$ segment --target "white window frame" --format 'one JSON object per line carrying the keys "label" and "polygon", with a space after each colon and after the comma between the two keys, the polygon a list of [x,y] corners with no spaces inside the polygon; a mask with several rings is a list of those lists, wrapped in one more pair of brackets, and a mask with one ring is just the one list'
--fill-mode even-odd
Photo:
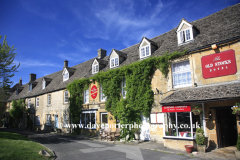
{"label": "white window frame", "polygon": [[[173,88],[179,88],[188,87],[192,86],[192,75],[191,71],[190,62],[189,60],[187,60],[178,62],[172,64],[172,83]],[[185,84],[174,86],[174,73],[175,73],[177,72],[173,72],[174,70],[174,65],[181,63],[185,63],[183,62],[188,62],[189,64],[189,70],[185,70],[185,72],[180,72],[183,73],[187,73],[187,71],[189,71],[191,75],[190,74],[191,78],[191,83],[189,84]]]}
{"label": "white window frame", "polygon": [[36,100],[36,107],[39,107],[39,97],[37,97]]}
{"label": "white window frame", "polygon": [[[82,125],[84,125],[83,128],[84,129],[96,129],[96,110],[91,110],[93,111],[82,111],[82,112],[80,115],[80,124],[83,124],[81,122],[81,114],[83,114],[84,114],[85,118],[84,116],[85,120],[85,124]],[[90,114],[90,120],[91,118],[91,114],[89,113],[94,113],[95,115],[95,126],[92,128],[87,128],[88,123],[87,125],[86,123],[86,114]]]}
{"label": "white window frame", "polygon": [[28,108],[32,107],[31,106],[31,99],[28,99]]}
{"label": "white window frame", "polygon": [[45,89],[46,85],[46,82],[43,78],[42,85],[42,89]]}
{"label": "white window frame", "polygon": [[[140,48],[140,57],[141,59],[144,58],[151,56],[150,45],[147,45]],[[142,51],[144,51],[144,55],[142,55]],[[147,52],[147,48],[148,50],[148,55],[146,54]]]}
{"label": "white window frame", "polygon": [[102,85],[100,85],[100,101],[103,102],[107,100],[107,98],[104,94],[103,92]]}
{"label": "white window frame", "polygon": [[[121,86],[122,90],[122,94],[123,98],[126,98],[127,91],[124,89],[126,86],[126,79],[127,78],[123,77]],[[124,82],[125,82],[125,83],[124,84]]]}
{"label": "white window frame", "polygon": [[84,104],[89,103],[89,88],[86,90],[84,90]]}
{"label": "white window frame", "polygon": [[92,68],[92,74],[98,73],[99,69],[99,65],[97,64],[98,65],[93,65]]}
{"label": "white window frame", "polygon": [[68,96],[68,90],[65,90],[64,93],[64,103],[68,103],[69,102],[68,99],[69,101]]}
{"label": "white window frame", "polygon": [[[46,114],[46,126],[51,126],[52,125],[51,122],[52,121],[51,118],[51,114]],[[49,117],[50,117],[50,118],[49,119]]]}
{"label": "white window frame", "polygon": [[[187,43],[193,40],[194,39],[193,32],[193,26],[185,21],[182,21],[178,28],[177,33],[178,41],[178,45],[183,45],[181,44]],[[188,26],[186,29],[180,30],[183,26],[184,24]],[[187,35],[186,33],[188,29],[189,31],[189,36],[190,36],[188,40],[187,39]]]}
{"label": "white window frame", "polygon": [[69,73],[65,67],[63,74],[63,81],[67,81],[69,78]]}
{"label": "white window frame", "polygon": [[48,94],[47,97],[47,105],[51,105],[51,94]]}
{"label": "white window frame", "polygon": [[40,124],[40,116],[38,114],[36,117],[36,125],[39,126]]}
{"label": "white window frame", "polygon": [[115,57],[117,58],[112,58],[110,61],[110,67],[113,68],[119,66],[119,57]]}
{"label": "white window frame", "polygon": [[66,124],[68,124],[68,115],[64,113],[63,114],[63,126],[65,127]]}

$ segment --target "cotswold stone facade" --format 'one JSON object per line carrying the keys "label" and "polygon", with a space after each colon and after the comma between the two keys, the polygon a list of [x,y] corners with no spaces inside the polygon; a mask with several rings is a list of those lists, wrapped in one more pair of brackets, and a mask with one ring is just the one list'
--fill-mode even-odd
{"label": "cotswold stone facade", "polygon": [[[152,56],[161,56],[166,52],[182,51],[187,49],[187,55],[172,61],[168,75],[165,77],[159,69],[155,68],[154,73],[151,78],[152,85],[152,89],[154,93],[154,102],[151,113],[150,118],[142,117],[141,140],[150,140],[159,142],[163,142],[166,147],[184,150],[184,145],[189,144],[196,146],[195,140],[196,128],[194,125],[198,123],[203,129],[207,138],[207,146],[223,147],[235,144],[236,138],[240,132],[239,117],[232,114],[231,108],[236,102],[240,102],[240,32],[239,28],[240,20],[240,3],[203,18],[192,22],[182,19],[177,27],[168,32],[151,39],[145,37],[137,44],[119,51],[115,49],[112,50],[109,56],[105,56],[107,51],[99,48],[97,57],[72,67],[68,67],[68,61],[64,61],[63,70],[37,79],[35,75],[30,73],[30,80],[28,84],[22,85],[20,82],[13,87],[13,92],[7,102],[10,109],[12,100],[25,99],[27,106],[29,104],[31,112],[27,115],[19,126],[23,128],[30,127],[28,123],[31,120],[35,129],[50,130],[58,128],[65,132],[71,131],[63,126],[69,123],[69,103],[67,100],[68,94],[65,87],[75,79],[88,78],[100,71],[105,71],[133,63]],[[112,115],[105,110],[105,101],[102,97],[100,85],[96,82],[89,85],[88,91],[83,93],[84,102],[82,110],[81,119],[80,123],[87,125],[90,121],[93,124],[104,124],[113,125],[118,122]],[[206,62],[203,57],[207,57],[211,55],[216,55],[214,59],[209,58],[209,61],[220,62],[225,59],[232,63],[208,68],[202,64]],[[94,134],[98,134],[98,128],[91,128],[87,127],[82,131]],[[191,111],[197,106],[203,109],[201,115],[194,115]],[[98,94],[92,99],[91,89],[94,88],[98,90],[93,92]],[[205,69],[213,78],[204,78]],[[234,50],[234,59],[229,58],[230,50]],[[236,69],[236,72],[228,74],[230,69]],[[184,124],[189,126],[186,128],[180,128]],[[172,128],[171,124],[177,125],[177,128]],[[236,62],[236,66],[227,66],[232,64]],[[226,141],[222,136],[229,137]],[[181,107],[186,109],[176,111]],[[228,133],[224,130],[231,130]],[[222,53],[226,50],[226,54]],[[221,75],[223,71],[225,75]],[[123,95],[126,93],[119,93]]]}

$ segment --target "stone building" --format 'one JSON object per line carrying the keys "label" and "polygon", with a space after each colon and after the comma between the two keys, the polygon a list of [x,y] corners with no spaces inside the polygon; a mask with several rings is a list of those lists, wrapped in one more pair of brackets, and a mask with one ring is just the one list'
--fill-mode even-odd
{"label": "stone building", "polygon": [[[31,111],[22,122],[22,127],[26,127],[28,119],[32,120],[34,125],[43,130],[55,128],[60,128],[65,132],[70,131],[63,125],[69,123],[68,115],[69,113],[68,92],[65,87],[75,79],[92,77],[96,72],[105,71],[133,63],[152,56],[160,56],[167,52],[182,51],[186,49],[188,54],[171,62],[170,72],[166,78],[159,69],[156,69],[151,79],[155,102],[152,108],[150,119],[142,116],[142,122],[141,139],[145,140],[162,141],[166,147],[183,150],[185,144],[191,144],[195,145],[196,125],[198,124],[205,130],[205,135],[208,139],[208,145],[212,145],[218,147],[223,147],[236,144],[237,137],[240,132],[239,117],[233,114],[231,108],[236,102],[240,102],[240,8],[240,4],[236,4],[206,17],[192,22],[182,19],[176,27],[168,32],[151,39],[145,37],[137,44],[119,51],[114,48],[108,57],[107,51],[99,48],[97,57],[72,67],[68,67],[68,61],[64,61],[63,70],[37,79],[35,74],[30,74],[29,83],[22,85],[20,82],[13,93],[8,100],[8,107],[10,108],[11,101],[17,99],[25,99],[28,107]],[[88,123],[97,124],[112,124],[116,123],[116,119],[109,113],[105,109],[105,101],[107,100],[104,96],[100,85],[94,82],[89,85],[89,89],[83,92],[84,103],[80,122],[86,126]],[[194,115],[191,111],[197,106],[202,109],[203,113],[199,115]],[[123,78],[122,87],[122,93],[123,98],[127,94],[124,90],[127,81]],[[97,133],[98,129],[86,127],[85,131]],[[181,127],[182,124],[188,125],[188,127]]]}

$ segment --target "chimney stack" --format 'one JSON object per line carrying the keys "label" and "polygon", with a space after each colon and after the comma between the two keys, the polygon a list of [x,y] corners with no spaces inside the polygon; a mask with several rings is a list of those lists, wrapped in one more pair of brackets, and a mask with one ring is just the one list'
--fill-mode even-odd
{"label": "chimney stack", "polygon": [[30,76],[29,82],[30,81],[35,81],[36,79],[36,74],[31,73]]}
{"label": "chimney stack", "polygon": [[101,48],[98,50],[98,58],[100,59],[104,59],[102,58],[106,57],[106,55],[107,51]]}
{"label": "chimney stack", "polygon": [[66,59],[64,62],[64,68],[68,67],[68,61]]}
{"label": "chimney stack", "polygon": [[19,82],[19,86],[22,86],[22,78],[20,76]]}

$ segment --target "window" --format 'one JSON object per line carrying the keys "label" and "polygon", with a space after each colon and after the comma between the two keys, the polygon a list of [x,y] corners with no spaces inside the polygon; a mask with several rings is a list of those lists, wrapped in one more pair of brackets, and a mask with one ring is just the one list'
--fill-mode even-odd
{"label": "window", "polygon": [[196,138],[196,128],[203,126],[203,115],[195,115],[191,113],[193,112],[173,112],[171,113],[166,113],[165,124],[167,124],[165,130],[165,136],[168,136],[180,138]]}
{"label": "window", "polygon": [[85,90],[84,91],[84,103],[89,103],[89,89]]}
{"label": "window", "polygon": [[103,92],[102,85],[100,87],[100,101],[106,101],[107,97],[105,96]]}
{"label": "window", "polygon": [[47,103],[49,105],[51,105],[51,94],[48,94]]}
{"label": "window", "polygon": [[36,107],[39,107],[39,97],[37,97],[36,102]]}
{"label": "window", "polygon": [[42,82],[42,89],[45,89],[46,83],[46,81],[44,79]]}
{"label": "window", "polygon": [[98,73],[99,69],[98,65],[93,65],[92,70],[93,75],[94,73]]}
{"label": "window", "polygon": [[112,58],[111,61],[111,68],[119,66],[119,58]]}
{"label": "window", "polygon": [[46,117],[46,124],[47,126],[51,126],[51,114],[47,114]]}
{"label": "window", "polygon": [[40,116],[36,116],[36,125],[40,125]]}
{"label": "window", "polygon": [[80,119],[80,124],[84,125],[81,127],[85,128],[86,126],[86,129],[96,129],[96,124],[95,126],[96,122],[96,112],[95,110],[93,111],[82,111],[82,113]]}
{"label": "window", "polygon": [[66,89],[64,92],[64,103],[68,103],[68,91]]}
{"label": "window", "polygon": [[32,91],[32,83],[29,83],[29,91]]}
{"label": "window", "polygon": [[63,125],[67,127],[66,125],[68,124],[68,118],[67,114],[64,113],[63,116]]}
{"label": "window", "polygon": [[67,70],[65,69],[63,76],[63,81],[65,81],[69,79],[69,74]]}
{"label": "window", "polygon": [[149,48],[150,48],[148,44],[147,46],[141,47],[141,51],[140,58],[144,58],[150,56],[150,52]]}
{"label": "window", "polygon": [[191,86],[192,81],[191,80],[191,73],[189,61],[184,61],[182,62],[176,63],[172,65],[172,69],[173,73],[172,72],[173,80],[173,86],[174,88],[183,87]]}
{"label": "window", "polygon": [[126,95],[127,92],[125,86],[126,88],[126,81],[125,76],[122,81],[122,95],[125,99]]}
{"label": "window", "polygon": [[31,104],[31,99],[28,99],[28,108],[30,108]]}
{"label": "window", "polygon": [[192,39],[191,37],[190,30],[191,29],[186,29],[182,31],[180,31],[180,39],[181,41],[179,42],[183,43],[188,41]]}

